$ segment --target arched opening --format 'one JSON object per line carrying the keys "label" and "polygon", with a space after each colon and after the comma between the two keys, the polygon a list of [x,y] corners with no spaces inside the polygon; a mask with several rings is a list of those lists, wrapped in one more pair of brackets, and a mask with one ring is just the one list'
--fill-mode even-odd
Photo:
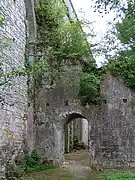
{"label": "arched opening", "polygon": [[89,145],[89,124],[87,119],[82,115],[78,113],[71,113],[66,119],[66,121],[64,125],[64,152],[65,154],[79,150],[84,150],[88,149]]}

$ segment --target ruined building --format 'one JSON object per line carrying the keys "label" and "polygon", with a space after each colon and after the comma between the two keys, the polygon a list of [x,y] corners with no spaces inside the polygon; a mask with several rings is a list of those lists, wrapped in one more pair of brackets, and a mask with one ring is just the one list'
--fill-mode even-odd
{"label": "ruined building", "polygon": [[[20,76],[10,79],[7,77],[0,78],[0,163],[0,177],[4,176],[6,163],[10,160],[12,162],[17,154],[22,153],[26,144],[30,151],[34,148],[39,152],[43,159],[51,160],[54,163],[58,164],[62,163],[64,156],[64,145],[65,141],[64,134],[64,127],[65,123],[70,122],[75,118],[84,118],[88,120],[89,126],[88,138],[89,140],[88,145],[98,163],[104,167],[129,166],[135,167],[135,113],[135,92],[125,86],[122,80],[118,77],[114,77],[108,73],[105,77],[101,84],[101,93],[104,94],[104,100],[101,105],[92,105],[82,106],[77,96],[79,88],[79,70],[74,68],[69,71],[67,70],[63,73],[59,74],[59,78],[55,80],[55,82],[51,87],[48,75],[44,81],[42,88],[35,98],[35,106],[33,106],[33,102],[29,102],[29,98],[27,94],[28,85],[30,85],[26,76]],[[30,64],[33,63],[35,55],[36,33],[36,24],[34,8],[35,4],[34,0],[0,0],[0,7],[1,15],[5,17],[5,22],[0,25],[0,38],[8,38],[8,46],[5,46],[0,52],[0,74],[6,74],[17,68],[25,66],[26,55]]]}

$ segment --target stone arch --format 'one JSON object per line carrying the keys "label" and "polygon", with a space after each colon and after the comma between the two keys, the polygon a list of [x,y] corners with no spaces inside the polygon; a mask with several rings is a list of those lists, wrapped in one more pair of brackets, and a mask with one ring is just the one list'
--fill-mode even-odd
{"label": "stone arch", "polygon": [[86,119],[82,114],[76,113],[72,113],[68,115],[66,121],[66,123],[70,123],[73,119],[82,118]]}
{"label": "stone arch", "polygon": [[[89,120],[85,117],[81,111],[69,111],[71,112],[66,112],[60,115],[60,121],[62,122],[63,140],[62,147],[63,145],[62,150],[63,148],[63,154],[67,151],[66,148],[65,144],[67,144],[67,140],[68,142],[66,135],[67,137],[67,133],[68,129],[67,131],[68,124],[72,122],[72,121],[76,119],[77,121],[80,117],[83,121],[83,119],[87,120],[88,129],[89,127]],[[88,134],[88,139],[87,143],[89,143],[89,136]]]}
{"label": "stone arch", "polygon": [[71,121],[76,118],[84,118],[88,120],[87,117],[84,116],[82,112],[83,111],[70,111],[68,112],[67,112],[60,114],[59,119],[59,121],[63,124],[67,123]]}

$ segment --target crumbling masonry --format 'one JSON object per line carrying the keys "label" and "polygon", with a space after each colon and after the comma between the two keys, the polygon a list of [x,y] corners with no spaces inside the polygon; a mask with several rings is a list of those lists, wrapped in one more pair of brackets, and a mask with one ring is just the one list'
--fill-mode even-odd
{"label": "crumbling masonry", "polygon": [[[11,82],[0,86],[0,177],[3,177],[5,172],[5,166],[8,161],[12,162],[16,155],[23,152],[24,147],[28,146],[29,150],[36,148],[41,155],[43,159],[51,160],[54,163],[58,164],[62,163],[64,156],[64,124],[68,121],[70,121],[75,118],[86,118],[89,123],[89,148],[93,153],[95,158],[99,164],[105,167],[120,166],[130,166],[135,167],[135,96],[135,92],[124,85],[121,79],[114,77],[108,73],[101,84],[101,93],[104,94],[104,100],[101,105],[94,105],[83,107],[77,97],[79,86],[79,70],[71,69],[72,70],[60,74],[58,79],[53,86],[48,86],[49,82],[49,78],[43,81],[43,87],[42,88],[35,98],[35,105],[33,110],[33,102],[29,102],[29,98],[27,96],[27,89],[31,87],[30,80],[28,81],[27,77],[17,77],[9,81]],[[35,1],[31,0],[0,0],[0,10],[2,14],[7,20],[0,27],[0,37],[9,39],[8,44],[0,53],[0,73],[7,73],[18,67],[23,67],[27,56],[29,63],[33,63],[35,55],[36,29],[36,24],[34,10]],[[6,80],[1,78],[0,83]]]}

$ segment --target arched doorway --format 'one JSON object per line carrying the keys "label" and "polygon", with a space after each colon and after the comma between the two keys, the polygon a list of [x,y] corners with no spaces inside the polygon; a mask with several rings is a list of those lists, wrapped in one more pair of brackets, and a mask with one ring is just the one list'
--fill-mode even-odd
{"label": "arched doorway", "polygon": [[68,153],[73,151],[75,150],[79,150],[83,149],[84,150],[88,149],[89,145],[89,125],[88,121],[82,114],[76,113],[72,113],[66,117],[66,120],[64,126],[64,153]]}

